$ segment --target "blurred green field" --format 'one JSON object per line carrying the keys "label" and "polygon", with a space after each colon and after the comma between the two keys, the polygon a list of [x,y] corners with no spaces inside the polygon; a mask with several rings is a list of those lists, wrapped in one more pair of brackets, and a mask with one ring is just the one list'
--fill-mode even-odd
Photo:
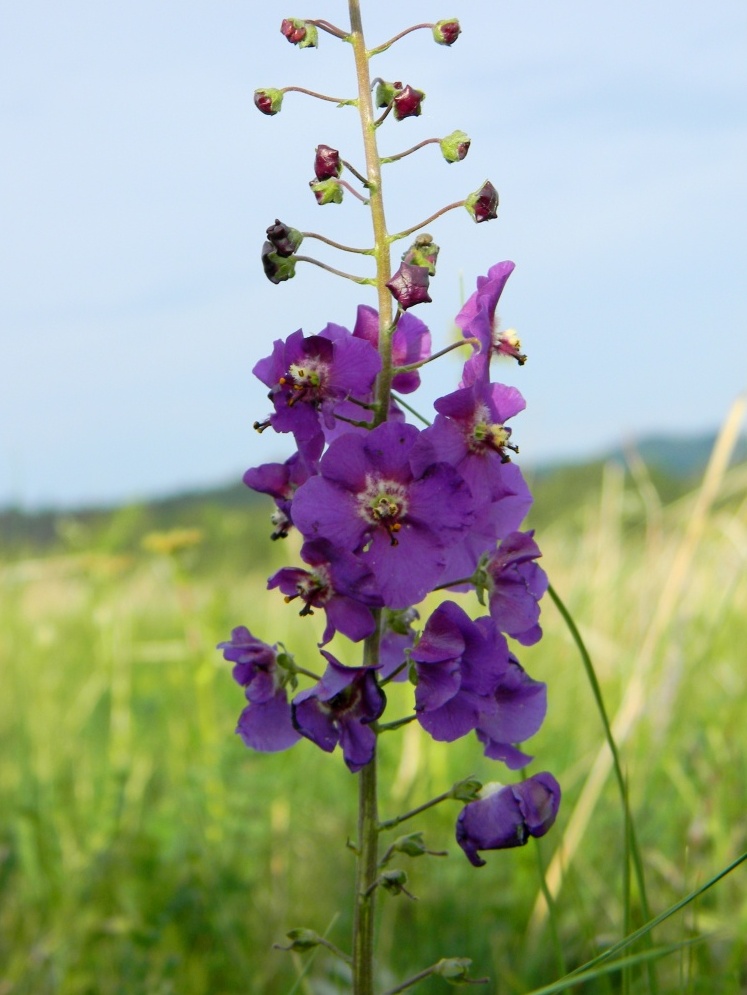
{"label": "blurred green field", "polygon": [[[57,518],[43,542],[8,538],[0,565],[0,995],[284,995],[292,990],[323,995],[348,990],[333,960],[320,955],[295,989],[300,956],[272,950],[291,926],[308,926],[347,946],[353,859],[344,842],[355,833],[355,784],[338,755],[328,756],[304,741],[281,756],[252,755],[232,732],[244,699],[214,645],[242,623],[268,642],[282,641],[305,664],[314,667],[320,619],[302,618],[264,585],[267,573],[293,560],[294,541],[266,542],[268,505],[244,497],[220,504],[200,499],[158,517],[151,508],[130,508],[93,518]],[[653,913],[662,911],[747,849],[747,573],[747,464],[732,468],[709,496],[698,486],[668,502],[640,464],[631,474],[613,465],[538,482],[534,522],[552,582],[573,613],[591,652],[611,716],[625,700],[629,719],[621,749]],[[557,826],[538,846],[488,855],[487,867],[472,869],[452,838],[458,805],[442,805],[409,825],[450,856],[408,862],[409,887],[419,899],[382,898],[379,943],[382,991],[443,956],[472,956],[475,976],[491,975],[485,992],[522,993],[551,981],[623,936],[625,841],[620,799],[609,777],[596,797],[583,787],[604,742],[602,726],[576,650],[550,599],[544,603],[542,643],[518,654],[531,675],[549,683],[548,721],[528,747],[564,786],[564,800]],[[747,992],[747,875],[744,865],[655,932],[657,944],[699,937],[703,941],[657,964],[660,991],[729,995]],[[476,740],[436,745],[412,726],[382,739],[382,817],[410,809],[472,772],[485,781],[503,778],[506,769],[483,758]],[[542,863],[563,877],[549,918],[538,904]],[[579,797],[589,800],[588,822],[574,844],[568,834]],[[613,974],[574,991],[619,992],[620,977]],[[444,992],[444,982],[428,979],[417,992]],[[643,976],[633,972],[631,991],[646,992]],[[643,922],[634,889],[632,927]],[[354,665],[342,639],[332,650]],[[166,531],[197,528],[201,536]]]}

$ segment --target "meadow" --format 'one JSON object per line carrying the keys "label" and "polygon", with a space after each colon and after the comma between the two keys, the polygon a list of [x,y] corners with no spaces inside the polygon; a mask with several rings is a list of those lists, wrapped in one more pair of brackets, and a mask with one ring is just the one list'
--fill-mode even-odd
{"label": "meadow", "polygon": [[[355,830],[355,786],[338,753],[330,757],[304,741],[283,755],[253,755],[232,732],[244,699],[215,645],[241,623],[269,642],[282,641],[302,662],[315,660],[320,619],[301,617],[264,583],[269,572],[292,561],[296,540],[268,543],[270,504],[247,495],[221,506],[198,500],[155,522],[147,507],[123,509],[97,518],[61,517],[44,545],[8,545],[0,562],[0,995],[327,995],[348,990],[333,958],[273,950],[291,927],[307,925],[344,948],[349,938],[353,859],[345,844]],[[382,991],[443,956],[471,956],[474,976],[491,976],[479,991],[515,995],[539,989],[605,950],[656,915],[705,883],[747,849],[747,638],[747,463],[727,469],[731,441],[726,432],[706,474],[672,499],[634,457],[627,470],[612,462],[595,473],[537,482],[533,523],[552,584],[573,615],[589,652],[616,735],[646,887],[644,903],[631,868],[630,830],[610,766],[603,725],[576,644],[552,599],[543,601],[544,640],[521,655],[529,673],[549,684],[549,715],[528,749],[559,779],[565,793],[557,824],[548,836],[521,849],[488,854],[487,867],[472,869],[453,840],[457,803],[444,803],[409,824],[446,856],[410,860],[408,888],[418,899],[385,896],[380,903],[379,958]],[[747,992],[747,863],[646,935],[656,947],[676,947],[655,961],[655,979],[643,961],[564,990],[599,993],[622,991],[730,995]],[[487,782],[504,774],[471,737],[445,749],[411,726],[382,738],[383,817],[414,807],[470,773]],[[430,978],[415,990],[427,995],[449,989]],[[646,954],[643,940],[625,953]]]}

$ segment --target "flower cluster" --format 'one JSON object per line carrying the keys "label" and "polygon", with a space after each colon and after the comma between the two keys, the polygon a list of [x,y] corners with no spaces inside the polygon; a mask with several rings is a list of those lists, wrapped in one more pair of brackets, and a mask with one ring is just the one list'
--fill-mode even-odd
{"label": "flower cluster", "polygon": [[[348,768],[355,773],[371,761],[386,704],[385,685],[392,679],[409,677],[414,687],[413,714],[396,722],[414,720],[436,740],[450,742],[474,732],[486,756],[516,770],[532,759],[518,746],[539,730],[546,712],[546,687],[526,674],[509,645],[509,638],[527,646],[540,639],[539,601],[548,587],[532,532],[519,531],[532,499],[521,471],[511,458],[517,450],[508,422],[525,407],[518,389],[490,380],[492,357],[503,353],[524,362],[516,340],[496,331],[495,310],[514,263],[493,265],[455,319],[474,350],[465,363],[459,388],[435,401],[435,418],[423,429],[408,422],[402,396],[419,388],[421,367],[430,360],[431,338],[426,326],[401,305],[390,334],[393,393],[385,419],[376,416],[377,379],[381,373],[379,315],[372,307],[360,306],[352,330],[333,324],[308,337],[300,330],[274,343],[271,353],[256,364],[253,372],[267,388],[272,410],[254,427],[292,435],[296,452],[283,463],[270,463],[248,470],[243,480],[250,488],[273,497],[272,538],[283,538],[294,528],[302,536],[301,561],[278,571],[267,581],[305,616],[322,611],[327,619],[319,650],[326,664],[313,685],[297,691],[298,668],[288,652],[261,642],[241,626],[220,646],[248,700],[236,730],[250,748],[267,751],[284,750],[304,737],[329,753],[339,746]],[[484,863],[477,851],[518,845],[549,830],[559,806],[560,790],[550,774],[545,773],[467,802],[458,820],[457,839],[473,865]],[[370,650],[363,666],[346,666],[324,648],[338,633],[355,643],[365,640]],[[450,591],[416,632],[417,607],[433,591]],[[451,597],[475,592],[488,613],[475,619]],[[319,146],[317,175],[338,173],[337,151]],[[269,233],[282,246],[289,231],[278,221]]]}

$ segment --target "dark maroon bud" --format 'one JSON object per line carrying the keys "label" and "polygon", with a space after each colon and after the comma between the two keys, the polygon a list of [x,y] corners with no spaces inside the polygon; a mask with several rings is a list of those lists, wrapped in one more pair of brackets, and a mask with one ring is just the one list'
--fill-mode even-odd
{"label": "dark maroon bud", "polygon": [[321,181],[327,179],[339,177],[342,171],[342,163],[340,159],[339,151],[323,144],[316,147],[314,169],[317,180]]}
{"label": "dark maroon bud", "polygon": [[266,231],[267,237],[277,254],[283,257],[288,257],[297,251],[303,240],[303,234],[299,231],[288,226],[276,219],[274,225],[271,225]]}
{"label": "dark maroon bud", "polygon": [[425,92],[412,88],[409,84],[393,97],[394,106],[394,115],[397,120],[401,120],[408,117],[421,115],[421,103],[425,98]]}
{"label": "dark maroon bud", "polygon": [[440,248],[433,240],[431,235],[425,233],[418,236],[408,250],[403,254],[402,258],[403,262],[419,267],[424,267],[428,270],[429,276],[434,276],[436,271],[436,261]]}
{"label": "dark maroon bud", "polygon": [[498,192],[490,181],[486,181],[480,189],[469,195],[465,202],[465,207],[477,223],[497,218],[497,210],[499,202]]}
{"label": "dark maroon bud", "polygon": [[420,266],[402,262],[398,270],[386,285],[403,311],[417,304],[425,302],[431,302],[432,298],[428,294],[429,278],[428,267]]}
{"label": "dark maroon bud", "polygon": [[255,106],[264,114],[268,116],[273,116],[279,112],[282,105],[283,95],[283,91],[275,88],[266,88],[255,90],[254,97]]}
{"label": "dark maroon bud", "polygon": [[318,47],[318,32],[316,26],[310,22],[302,19],[292,18],[287,18],[282,21],[280,30],[290,43],[296,45],[300,48]]}
{"label": "dark maroon bud", "polygon": [[433,28],[433,37],[436,42],[443,45],[450,46],[456,41],[461,31],[458,20],[454,19],[442,20],[436,23]]}
{"label": "dark maroon bud", "polygon": [[268,241],[264,243],[262,251],[262,262],[264,271],[267,278],[274,284],[278,284],[292,278],[295,274],[295,268],[296,262],[293,256],[286,257],[279,254],[271,242]]}

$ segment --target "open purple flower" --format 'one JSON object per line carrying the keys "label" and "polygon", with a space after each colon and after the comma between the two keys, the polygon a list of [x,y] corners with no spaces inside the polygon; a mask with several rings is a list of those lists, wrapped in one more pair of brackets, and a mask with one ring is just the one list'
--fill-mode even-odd
{"label": "open purple flower", "polygon": [[529,763],[533,759],[514,745],[532,737],[539,730],[545,717],[547,706],[546,685],[529,677],[513,655],[509,654],[508,664],[489,701],[483,703],[483,709],[476,725],[477,738],[485,745],[484,753],[488,758],[502,761],[511,769],[517,769]]}
{"label": "open purple flower", "polygon": [[292,525],[291,510],[293,496],[298,487],[317,471],[319,458],[325,441],[322,436],[317,436],[313,444],[309,445],[304,453],[298,451],[283,463],[268,463],[246,470],[242,481],[250,488],[258,492],[268,494],[275,500],[276,511],[272,516],[273,532],[271,536],[273,540],[286,537]]}
{"label": "open purple flower", "polygon": [[369,568],[351,553],[333,546],[328,540],[320,539],[306,542],[301,551],[301,557],[313,569],[283,568],[268,579],[268,589],[278,587],[285,596],[286,603],[298,597],[304,603],[300,615],[313,614],[314,607],[326,612],[327,621],[321,645],[328,643],[337,630],[355,642],[372,635],[376,624],[371,608],[382,606],[381,598],[376,594],[374,578]]}
{"label": "open purple flower", "polygon": [[509,653],[505,639],[489,617],[472,621],[460,607],[452,602],[443,602],[428,619],[420,640],[410,654],[417,677],[415,708],[419,723],[436,740],[450,742],[476,729],[483,712],[495,710],[495,693],[509,665]]}
{"label": "open purple flower", "polygon": [[276,752],[290,747],[300,738],[291,721],[291,711],[285,687],[286,675],[278,665],[278,656],[276,648],[256,639],[245,626],[233,628],[230,640],[217,644],[226,660],[234,663],[233,678],[243,687],[249,704],[241,714],[236,731],[248,747],[264,752]]}
{"label": "open purple flower", "polygon": [[339,326],[329,325],[319,335],[306,337],[300,329],[284,341],[276,340],[272,354],[256,364],[253,373],[270,388],[270,397],[276,409],[267,422],[278,432],[292,432],[300,449],[314,442],[322,433],[320,419],[328,427],[334,426],[334,406],[349,397],[369,396],[381,365],[380,357],[372,346]]}
{"label": "open purple flower", "polygon": [[320,474],[308,480],[296,493],[293,506],[293,521],[307,538],[327,538],[336,546],[355,552],[372,571],[387,608],[406,608],[419,602],[434,586],[446,565],[446,551],[466,534],[473,520],[472,496],[457,470],[443,462],[435,462],[414,472],[409,458],[420,432],[412,425],[387,422],[368,432],[346,434],[333,441],[320,463]]}
{"label": "open purple flower", "polygon": [[[429,357],[431,352],[431,334],[425,323],[412,314],[406,313],[401,315],[392,337],[392,363],[394,367],[406,366],[419,362]],[[378,351],[379,341],[379,316],[375,309],[367,305],[358,305],[357,318],[353,333],[354,337],[366,340]],[[412,393],[420,386],[420,376],[418,370],[396,373],[392,382],[392,389],[401,394]]]}
{"label": "open purple flower", "polygon": [[504,538],[499,547],[488,557],[485,566],[488,581],[490,613],[501,629],[524,645],[532,645],[541,638],[542,632],[538,622],[540,612],[539,601],[548,588],[547,575],[534,561],[542,554],[533,538],[533,531],[525,532],[513,532]]}
{"label": "open purple flower", "polygon": [[326,752],[332,752],[339,743],[347,766],[354,774],[371,761],[375,749],[376,735],[369,725],[380,717],[386,705],[386,696],[377,683],[373,667],[346,667],[326,651],[321,651],[329,663],[318,685],[297,694],[292,705],[293,723],[300,734],[309,739]]}
{"label": "open purple flower", "polygon": [[462,382],[465,386],[482,379],[488,380],[489,364],[492,356],[498,354],[514,357],[522,366],[527,357],[520,352],[521,345],[514,331],[499,331],[496,310],[498,302],[508,279],[516,266],[512,261],[503,261],[491,267],[487,275],[478,277],[476,290],[470,297],[455,318],[455,322],[462,330],[465,338],[478,338],[481,348],[466,361]]}
{"label": "open purple flower", "polygon": [[556,818],[561,796],[560,788],[554,777],[549,772],[541,772],[513,786],[496,786],[496,790],[464,806],[457,820],[456,839],[473,866],[482,866],[487,862],[479,856],[478,851],[502,849],[525,845],[530,837],[541,837],[550,829]]}

